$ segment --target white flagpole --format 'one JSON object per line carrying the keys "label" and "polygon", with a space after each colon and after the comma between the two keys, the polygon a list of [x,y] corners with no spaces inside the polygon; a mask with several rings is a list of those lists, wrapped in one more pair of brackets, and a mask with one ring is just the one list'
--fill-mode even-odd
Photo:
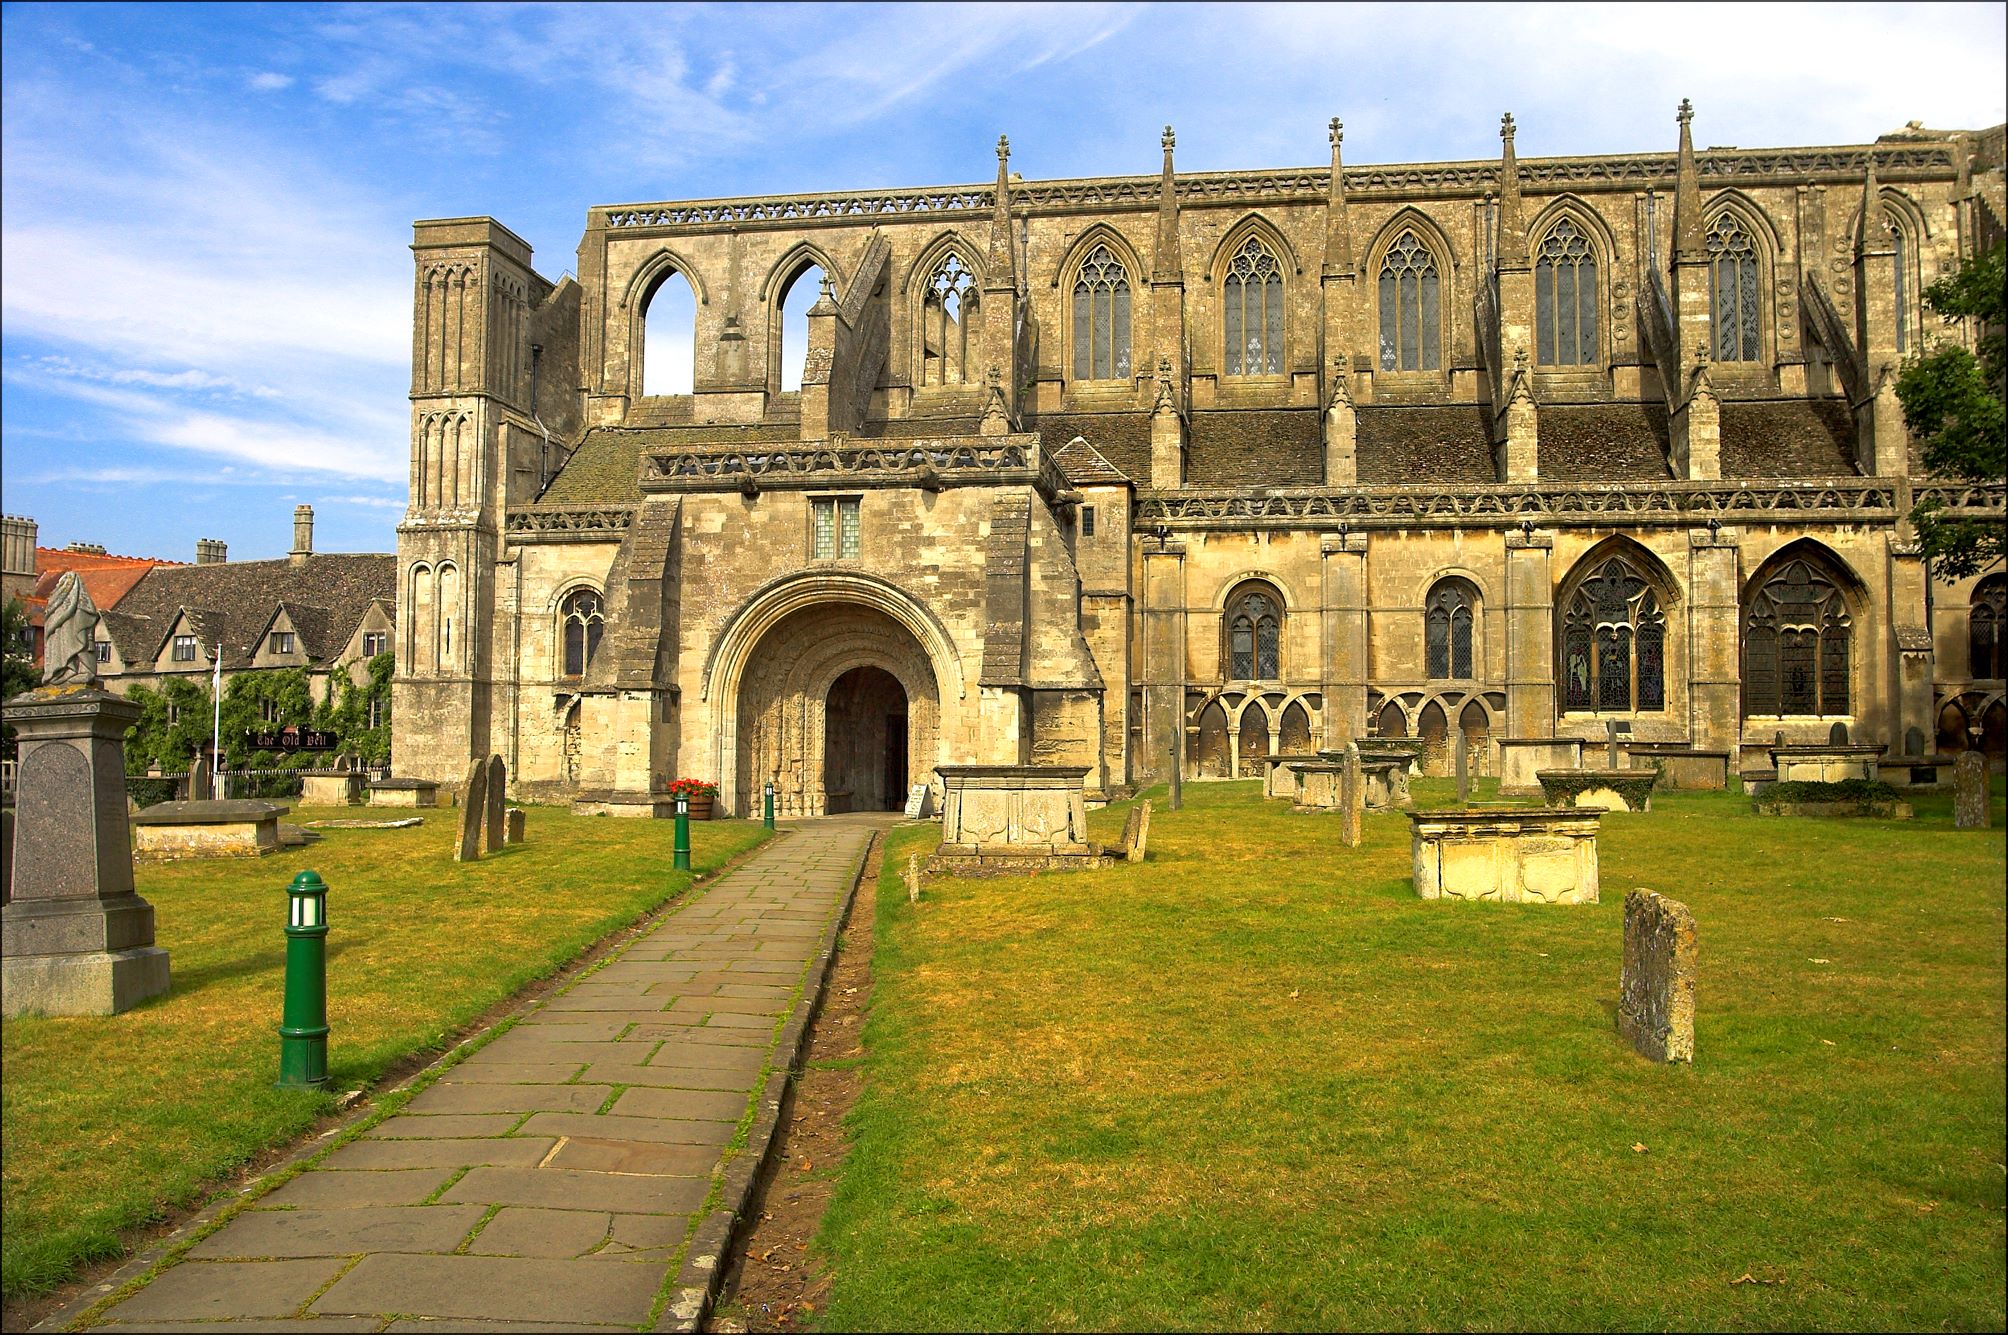
{"label": "white flagpole", "polygon": [[214,714],[212,744],[213,776],[213,797],[217,800],[222,800],[224,792],[223,756],[220,746],[220,718],[222,645],[219,638],[216,647],[215,667],[213,673],[213,698]]}

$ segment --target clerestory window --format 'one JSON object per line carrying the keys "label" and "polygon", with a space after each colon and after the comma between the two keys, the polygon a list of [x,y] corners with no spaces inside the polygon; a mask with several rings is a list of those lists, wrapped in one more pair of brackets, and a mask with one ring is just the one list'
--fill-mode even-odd
{"label": "clerestory window", "polygon": [[1282,269],[1276,258],[1259,238],[1251,236],[1234,252],[1223,286],[1225,373],[1229,375],[1280,375],[1283,367],[1284,322]]}
{"label": "clerestory window", "polygon": [[1541,365],[1585,365],[1597,362],[1597,262],[1589,241],[1575,223],[1564,218],[1551,229],[1538,248],[1535,270],[1538,359]]}
{"label": "clerestory window", "polygon": [[1096,246],[1082,262],[1073,291],[1074,378],[1081,380],[1127,380],[1131,373],[1131,291],[1124,266],[1106,244]]}
{"label": "clerestory window", "polygon": [[1440,282],[1434,256],[1413,231],[1403,231],[1384,256],[1379,281],[1381,371],[1437,370],[1440,366]]}
{"label": "clerestory window", "polygon": [[1760,360],[1758,266],[1754,242],[1733,214],[1722,213],[1709,225],[1706,242],[1710,267],[1711,328],[1716,362],[1750,362]]}
{"label": "clerestory window", "polygon": [[975,276],[957,253],[950,251],[944,256],[927,282],[922,301],[922,385],[951,385],[978,380],[972,362],[977,346],[972,328],[978,309],[978,292]]}

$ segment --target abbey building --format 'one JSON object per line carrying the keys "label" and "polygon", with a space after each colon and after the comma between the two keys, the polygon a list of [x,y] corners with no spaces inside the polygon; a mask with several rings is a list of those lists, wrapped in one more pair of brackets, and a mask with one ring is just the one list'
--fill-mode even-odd
{"label": "abbey building", "polygon": [[[1328,167],[1182,175],[1167,129],[1156,176],[1026,182],[999,141],[995,185],[592,207],[572,278],[542,277],[523,241],[488,217],[416,224],[410,507],[399,530],[395,763],[400,772],[455,783],[473,757],[502,753],[523,796],[646,815],[674,776],[718,781],[724,811],[751,812],[767,782],[792,813],[894,806],[940,764],[1084,766],[1090,797],[1165,778],[1258,774],[1257,759],[1377,735],[1417,736],[1440,768],[1455,730],[1491,765],[1500,739],[1606,735],[1607,723],[1747,763],[1775,739],[1827,741],[1836,724],[1899,755],[2007,744],[2000,572],[1955,586],[1932,580],[1904,518],[1919,497],[1998,517],[2003,485],[1955,486],[1922,475],[1892,387],[1902,357],[1943,330],[1921,305],[1924,285],[2003,235],[2003,132],[1900,131],[1863,146],[1695,151],[1683,104],[1675,153],[1520,159],[1508,116],[1498,161],[1343,167],[1336,121]],[[686,382],[663,390],[664,361],[681,354]]]}

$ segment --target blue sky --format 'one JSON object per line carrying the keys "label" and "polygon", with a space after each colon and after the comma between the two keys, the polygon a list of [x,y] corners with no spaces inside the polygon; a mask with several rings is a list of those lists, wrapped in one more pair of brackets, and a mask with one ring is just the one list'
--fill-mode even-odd
{"label": "blue sky", "polygon": [[224,538],[234,560],[283,554],[295,503],[315,506],[319,550],[392,550],[406,485],[411,220],[490,213],[532,243],[547,277],[569,270],[590,204],[986,181],[997,134],[1010,134],[1014,169],[1034,178],[1154,172],[1161,126],[1177,126],[1179,167],[1198,171],[1322,163],[1328,117],[1344,117],[1349,164],[1495,157],[1499,113],[1514,111],[1522,156],[1671,149],[1678,99],[1694,99],[1698,143],[1761,146],[1862,142],[1915,118],[1935,128],[1982,128],[2004,120],[2003,6],[1418,6],[985,5],[971,6],[14,6],[0,11],[0,474],[6,513],[37,517],[44,546],[95,540],[118,552],[191,560],[196,537]]}

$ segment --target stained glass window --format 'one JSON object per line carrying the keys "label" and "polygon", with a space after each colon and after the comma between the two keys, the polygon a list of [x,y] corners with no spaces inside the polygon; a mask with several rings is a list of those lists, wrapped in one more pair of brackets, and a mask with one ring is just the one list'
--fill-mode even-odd
{"label": "stained glass window", "polygon": [[1379,279],[1380,328],[1381,340],[1380,369],[1386,371],[1409,370],[1434,370],[1440,367],[1440,308],[1439,275],[1433,256],[1412,231],[1405,231],[1389,249],[1384,259]]}
{"label": "stained glass window", "polygon": [[1757,361],[1760,357],[1758,269],[1755,248],[1750,236],[1733,215],[1724,212],[1709,225],[1706,244],[1710,262],[1711,325],[1714,344],[1714,360],[1725,362]]}
{"label": "stained glass window", "polygon": [[1542,365],[1579,365],[1597,361],[1597,268],[1595,255],[1585,234],[1571,221],[1565,219],[1557,223],[1540,245],[1535,269],[1538,360]]}
{"label": "stained glass window", "polygon": [[561,620],[563,631],[563,674],[576,677],[583,674],[600,642],[604,623],[603,602],[598,592],[583,588],[569,595],[561,606]]}
{"label": "stained glass window", "polygon": [[1746,609],[1744,619],[1744,711],[1746,715],[1839,715],[1851,712],[1851,619],[1836,581],[1810,561],[1800,559],[1787,562],[1762,584]]}
{"label": "stained glass window", "polygon": [[860,498],[817,497],[812,499],[813,557],[820,560],[856,558],[860,553]]}
{"label": "stained glass window", "polygon": [[1237,250],[1230,263],[1223,290],[1226,375],[1277,375],[1282,373],[1283,329],[1283,300],[1281,266],[1259,238],[1250,236]]}
{"label": "stained glass window", "polygon": [[1460,580],[1442,582],[1432,590],[1425,607],[1425,668],[1429,679],[1469,679],[1473,674],[1472,630],[1474,601],[1470,588]]}
{"label": "stained glass window", "polygon": [[1625,557],[1612,557],[1602,563],[1580,584],[1566,605],[1563,621],[1561,665],[1563,701],[1566,710],[1622,712],[1664,710],[1664,615],[1650,586]]}
{"label": "stained glass window", "polygon": [[1998,679],[2004,676],[2004,662],[2008,662],[2008,655],[2004,655],[2004,623],[2008,623],[2008,577],[1997,575],[1982,580],[1975,588],[1969,612],[1970,677],[1976,679]]}
{"label": "stained glass window", "polygon": [[1126,379],[1130,376],[1131,292],[1124,267],[1107,245],[1098,245],[1083,261],[1074,286],[1074,378],[1095,380]]}
{"label": "stained glass window", "polygon": [[1277,602],[1267,593],[1250,590],[1232,601],[1228,617],[1230,674],[1233,680],[1273,680],[1280,678],[1280,614]]}

